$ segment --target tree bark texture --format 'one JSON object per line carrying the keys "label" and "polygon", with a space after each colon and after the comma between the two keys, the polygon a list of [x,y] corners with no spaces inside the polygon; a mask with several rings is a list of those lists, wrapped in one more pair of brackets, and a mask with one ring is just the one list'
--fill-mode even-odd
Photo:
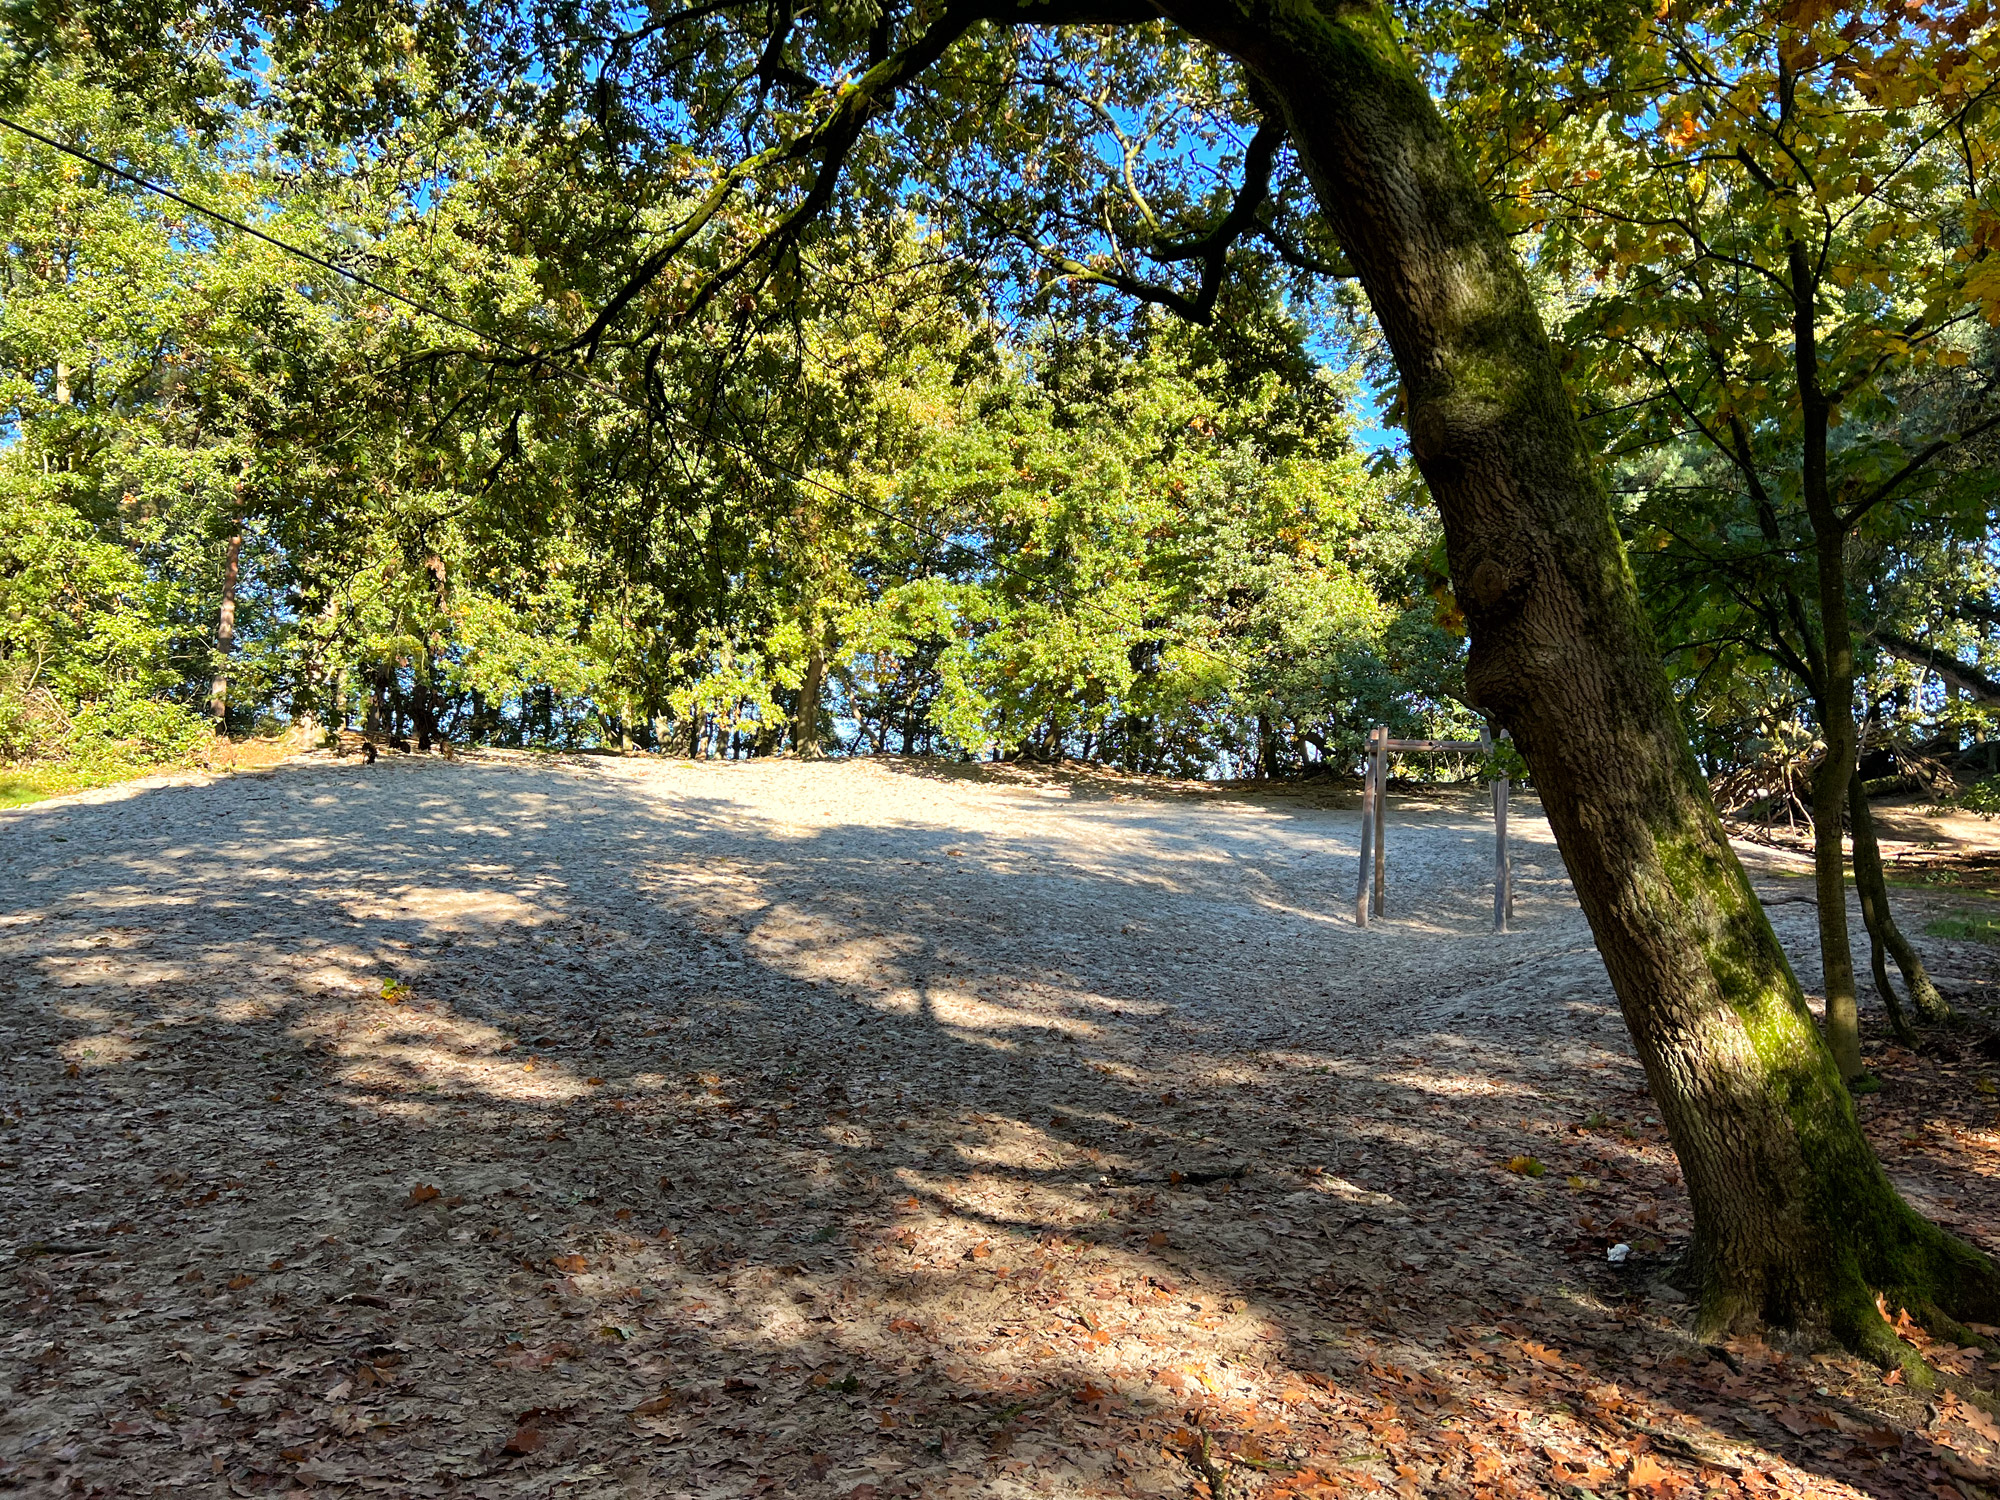
{"label": "tree bark texture", "polygon": [[[1854,863],[1857,891],[1870,943],[1870,973],[1898,1041],[1913,1045],[1915,1039],[1887,972],[1885,960],[1884,925],[1888,920],[1886,901],[1877,894],[1885,886],[1862,779],[1858,772],[1850,780],[1850,807],[1854,830]],[[1874,878],[1872,882],[1864,872],[1872,862]]]}
{"label": "tree bark texture", "polygon": [[1587,444],[1510,241],[1402,49],[1387,11],[1367,4],[1245,3],[1200,6],[1169,0],[1169,18],[1240,61],[1276,98],[1304,167],[1371,301],[1402,376],[1412,450],[1442,511],[1452,582],[1471,629],[1470,696],[1511,730],[1529,765],[1687,1178],[1697,1226],[1691,1260],[1704,1336],[1765,1322],[1812,1340],[1829,1335],[1927,1378],[1874,1308],[1876,1290],[1913,1309],[1989,1320],[2000,1313],[1994,1266],[1902,1203],[1861,1134],[1838,1070],[1712,806],[1683,731]]}
{"label": "tree bark texture", "polygon": [[[1901,971],[1914,1008],[1924,1020],[1943,1024],[1954,1019],[1951,1008],[1932,981],[1923,962],[1894,919],[1871,808],[1859,773],[1850,782],[1850,814],[1855,882],[1872,942],[1886,949]],[[1886,982],[1878,975],[1878,989]]]}
{"label": "tree bark texture", "polygon": [[1856,761],[1854,654],[1846,585],[1845,544],[1848,532],[1829,490],[1828,454],[1831,402],[1821,384],[1817,353],[1817,274],[1802,242],[1793,237],[1787,249],[1793,314],[1794,368],[1800,397],[1802,430],[1801,488],[1813,540],[1823,657],[1816,701],[1825,751],[1814,776],[1812,799],[1815,843],[1815,872],[1827,1037],[1844,1080],[1853,1080],[1863,1073],[1858,1030],[1858,1010],[1846,907],[1843,828]]}
{"label": "tree bark texture", "polygon": [[216,638],[217,665],[212,681],[208,708],[210,718],[218,732],[226,731],[229,679],[229,662],[234,646],[236,598],[240,571],[240,557],[243,539],[239,522],[232,530],[225,549]]}

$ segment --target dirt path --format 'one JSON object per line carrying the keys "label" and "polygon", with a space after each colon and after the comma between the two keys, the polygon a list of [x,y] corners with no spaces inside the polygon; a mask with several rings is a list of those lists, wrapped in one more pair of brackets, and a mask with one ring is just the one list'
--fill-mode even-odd
{"label": "dirt path", "polygon": [[[1544,824],[1517,819],[1518,932],[1490,933],[1490,823],[1471,805],[1399,806],[1390,838],[1390,921],[1352,927],[1355,814],[1313,798],[1206,793],[969,766],[387,760],[373,767],[309,757],[262,775],[100,794],[0,815],[0,1275],[13,1285],[0,1348],[0,1484],[46,1494],[747,1495],[1316,1493],[1379,1487],[1408,1494],[1611,1492],[1929,1494],[1941,1483],[2000,1484],[1982,1413],[1918,1404],[1852,1363],[1694,1348],[1657,1273],[1688,1227],[1676,1171]],[[1976,1060],[1952,1075],[1887,1052],[1893,1169],[1926,1208],[1996,1247],[2000,1145]],[[1983,995],[1989,949],[1937,944],[1943,977]],[[1795,955],[1810,951],[1812,906],[1787,898],[1771,909]]]}

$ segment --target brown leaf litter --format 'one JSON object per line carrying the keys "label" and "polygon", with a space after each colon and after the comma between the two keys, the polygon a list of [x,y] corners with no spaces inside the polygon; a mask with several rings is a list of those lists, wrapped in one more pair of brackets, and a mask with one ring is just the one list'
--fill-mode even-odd
{"label": "brown leaf litter", "polygon": [[[710,765],[491,756],[454,763],[300,761],[263,773],[0,814],[0,1273],[7,1281],[0,1485],[31,1494],[612,1496],[909,1495],[1995,1495],[2000,1469],[1986,1357],[1905,1326],[1948,1383],[1926,1401],[1850,1360],[1692,1343],[1684,1304],[1657,1279],[1690,1227],[1679,1176],[1543,824],[1519,817],[1520,932],[1487,932],[1489,836],[1470,800],[1400,801],[1389,832],[1390,918],[1352,927],[1355,816],[1333,797],[1197,791],[1121,779],[888,763]],[[1913,1197],[1991,1250],[2000,1210],[1991,1062],[1965,1047],[1941,1057],[1883,1051],[1869,1126]],[[1936,944],[1942,978],[1983,995],[1985,949]],[[1810,907],[1773,910],[1810,985]]]}

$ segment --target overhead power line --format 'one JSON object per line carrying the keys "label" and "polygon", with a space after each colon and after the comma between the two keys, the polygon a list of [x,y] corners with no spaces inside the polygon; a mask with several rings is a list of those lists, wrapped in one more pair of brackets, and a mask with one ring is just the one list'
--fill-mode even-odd
{"label": "overhead power line", "polygon": [[[636,407],[625,392],[590,371],[543,351],[534,349],[394,289],[377,280],[260,229],[238,217],[206,205],[88,151],[1,115],[0,126],[94,167],[103,172],[379,294],[418,313],[515,356],[556,371],[620,402],[646,419],[672,425],[701,442],[712,441],[787,479],[814,489],[903,528],[919,538],[941,546],[963,545],[841,488],[791,468],[743,442],[703,428],[675,414]],[[1030,585],[1049,588],[1055,595],[1112,623],[1143,633],[1148,629],[1144,621],[1123,615],[989,556],[984,560],[999,573]],[[1182,649],[1234,670],[1236,663],[1203,647],[1182,642]]]}

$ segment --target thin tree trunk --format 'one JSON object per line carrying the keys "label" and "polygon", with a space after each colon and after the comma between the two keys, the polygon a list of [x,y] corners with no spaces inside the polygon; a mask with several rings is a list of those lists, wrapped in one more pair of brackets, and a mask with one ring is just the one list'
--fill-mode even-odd
{"label": "thin tree trunk", "polygon": [[240,519],[235,522],[225,550],[216,639],[217,664],[211,687],[208,708],[210,718],[218,734],[227,730],[229,663],[234,647],[236,602],[243,537]]}
{"label": "thin tree trunk", "polygon": [[1319,201],[1370,299],[1402,378],[1411,448],[1443,515],[1451,580],[1470,627],[1469,696],[1510,729],[1530,768],[1686,1176],[1697,1227],[1689,1263],[1704,1337],[1767,1322],[1811,1338],[1828,1333],[1923,1382],[1929,1375],[1876,1311],[1877,1290],[1945,1329],[1957,1318],[2000,1319],[2000,1278],[1985,1256],[1946,1235],[1901,1202],[1862,1135],[1838,1070],[1716,815],[1684,733],[1586,442],[1509,238],[1413,69],[1384,7],[1166,1],[1168,17],[1240,61],[1275,99]]}
{"label": "thin tree trunk", "polygon": [[1794,366],[1799,389],[1803,432],[1801,489],[1815,541],[1815,567],[1824,658],[1818,708],[1825,753],[1815,774],[1812,792],[1817,900],[1827,1039],[1845,1081],[1863,1075],[1858,1032],[1858,1011],[1846,906],[1843,828],[1856,761],[1854,655],[1846,586],[1845,543],[1848,529],[1839,516],[1829,488],[1828,451],[1831,404],[1820,383],[1816,339],[1818,277],[1802,243],[1794,237],[1787,248],[1793,308]]}
{"label": "thin tree trunk", "polygon": [[411,712],[417,735],[417,747],[420,752],[429,752],[434,738],[437,715],[436,697],[430,678],[430,664],[427,652],[420,669],[413,672],[413,698]]}
{"label": "thin tree trunk", "polygon": [[1908,1045],[1915,1040],[1887,972],[1883,934],[1887,910],[1886,903],[1878,893],[1882,887],[1879,848],[1876,844],[1863,781],[1857,769],[1850,783],[1850,807],[1854,830],[1853,844],[1856,884],[1865,925],[1869,935],[1871,976],[1898,1039]]}
{"label": "thin tree trunk", "polygon": [[[1894,957],[1918,1015],[1930,1023],[1947,1023],[1954,1019],[1951,1008],[1930,978],[1920,956],[1898,928],[1889,899],[1885,873],[1868,798],[1858,772],[1852,782],[1850,796],[1854,875],[1872,942]],[[1879,955],[1872,960],[1879,968]]]}

